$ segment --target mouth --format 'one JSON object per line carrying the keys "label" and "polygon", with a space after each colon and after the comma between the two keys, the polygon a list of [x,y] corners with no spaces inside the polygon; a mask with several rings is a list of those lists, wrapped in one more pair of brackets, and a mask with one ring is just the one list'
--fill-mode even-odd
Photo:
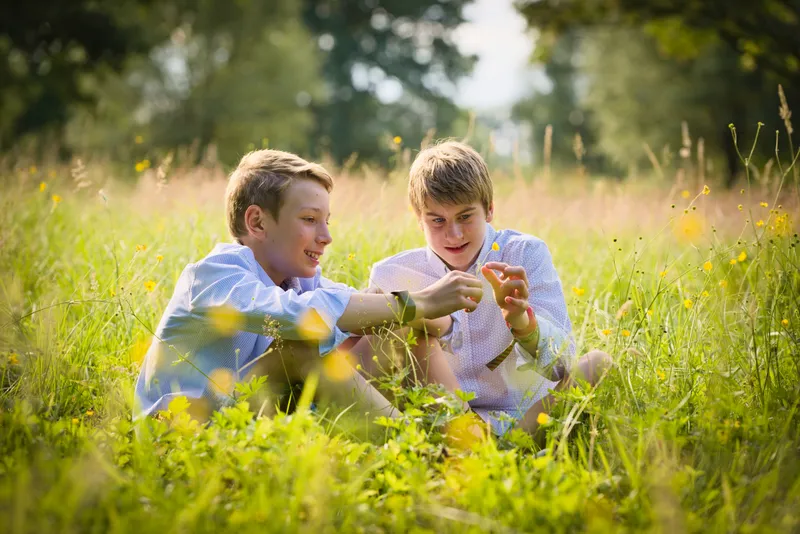
{"label": "mouth", "polygon": [[469,242],[457,247],[450,247],[446,246],[444,247],[449,253],[454,254],[459,254],[465,251],[469,244]]}
{"label": "mouth", "polygon": [[306,250],[304,252],[306,256],[310,258],[315,264],[319,263],[319,259],[323,253],[321,252],[317,252]]}

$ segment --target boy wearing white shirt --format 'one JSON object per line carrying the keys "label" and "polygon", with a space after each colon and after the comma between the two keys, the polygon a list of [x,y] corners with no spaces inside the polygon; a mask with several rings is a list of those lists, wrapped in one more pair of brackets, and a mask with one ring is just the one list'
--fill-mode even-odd
{"label": "boy wearing white shirt", "polygon": [[[444,142],[421,151],[410,169],[409,199],[425,235],[427,247],[402,252],[376,263],[371,270],[370,286],[388,293],[399,288],[420,289],[427,287],[449,273],[458,271],[483,276],[486,291],[492,290],[495,299],[486,298],[475,310],[459,310],[447,317],[428,323],[427,335],[418,331],[424,341],[412,349],[429,382],[442,384],[450,391],[457,389],[476,394],[468,405],[499,434],[506,432],[515,420],[518,427],[532,434],[536,431],[540,414],[546,412],[553,399],[548,391],[572,384],[571,375],[576,374],[593,385],[611,361],[608,355],[599,351],[592,351],[575,361],[575,348],[561,284],[547,246],[541,239],[512,230],[496,230],[489,224],[493,217],[493,191],[488,169],[480,155],[467,145],[456,142]],[[429,332],[440,332],[438,339]]]}

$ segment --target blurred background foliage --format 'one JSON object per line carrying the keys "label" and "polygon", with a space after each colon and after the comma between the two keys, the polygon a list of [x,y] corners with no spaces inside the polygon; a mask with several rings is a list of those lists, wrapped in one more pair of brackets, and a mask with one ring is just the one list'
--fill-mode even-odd
{"label": "blurred background foliage", "polygon": [[30,0],[2,4],[0,19],[0,151],[13,159],[21,153],[53,154],[62,159],[87,152],[128,164],[133,159],[156,158],[181,149],[192,162],[211,161],[231,166],[246,150],[269,146],[336,161],[387,165],[398,155],[398,145],[416,147],[434,132],[437,137],[495,130],[505,121],[528,134],[517,137],[533,164],[621,176],[655,171],[660,177],[690,164],[731,184],[742,170],[728,124],[737,124],[740,143],[749,147],[759,120],[771,141],[760,143],[761,166],[774,156],[774,135],[790,118],[779,116],[778,84],[782,84],[789,104],[797,102],[800,73],[800,0],[681,0],[668,2],[636,0],[518,0],[514,5],[526,20],[535,45],[532,61],[541,67],[550,86],[533,86],[505,120],[485,113],[476,122],[454,102],[460,80],[471,72],[477,58],[460,51],[453,34],[465,20],[464,9],[473,0],[72,0]]}

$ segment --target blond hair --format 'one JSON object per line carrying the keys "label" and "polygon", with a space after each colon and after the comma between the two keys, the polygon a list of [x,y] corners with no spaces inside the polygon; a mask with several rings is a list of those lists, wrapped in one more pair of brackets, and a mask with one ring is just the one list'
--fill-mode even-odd
{"label": "blond hair", "polygon": [[427,148],[420,152],[411,166],[408,193],[410,202],[417,214],[421,213],[429,199],[441,204],[467,204],[477,201],[481,203],[487,213],[493,200],[493,188],[487,165],[481,156],[472,148],[464,143],[453,141],[446,141]]}
{"label": "blond hair", "polygon": [[239,238],[247,234],[244,218],[247,208],[252,205],[256,205],[269,212],[277,222],[285,191],[295,179],[311,179],[323,185],[329,193],[333,187],[333,181],[330,175],[321,165],[309,162],[294,154],[277,150],[257,150],[243,156],[237,167],[230,175],[226,191],[226,220],[232,237]]}

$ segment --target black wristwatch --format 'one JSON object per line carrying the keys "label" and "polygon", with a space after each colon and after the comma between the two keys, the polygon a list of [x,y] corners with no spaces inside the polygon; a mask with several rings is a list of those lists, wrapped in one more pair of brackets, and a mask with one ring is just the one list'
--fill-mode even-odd
{"label": "black wristwatch", "polygon": [[396,296],[399,301],[401,309],[401,318],[400,320],[402,324],[406,324],[414,320],[416,313],[416,305],[414,301],[411,297],[408,291],[403,290],[401,291],[392,291],[391,294]]}

